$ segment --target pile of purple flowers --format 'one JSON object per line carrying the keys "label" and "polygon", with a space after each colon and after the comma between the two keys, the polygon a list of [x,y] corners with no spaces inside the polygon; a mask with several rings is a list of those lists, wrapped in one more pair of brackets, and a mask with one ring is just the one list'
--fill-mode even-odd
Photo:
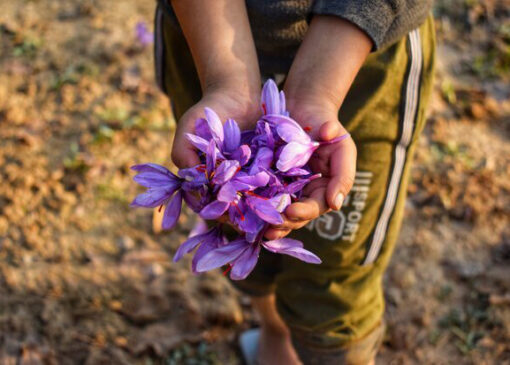
{"label": "pile of purple flowers", "polygon": [[235,280],[245,279],[255,266],[262,247],[272,252],[289,255],[309,263],[322,263],[317,256],[303,248],[302,242],[288,238],[267,241],[262,238],[268,226],[284,223],[281,214],[292,201],[299,198],[304,187],[319,175],[313,174],[307,164],[312,154],[321,143],[313,141],[297,122],[290,118],[286,109],[284,92],[279,92],[274,81],[270,80],[263,86],[261,101],[262,115],[254,130],[241,131],[235,120],[229,118],[224,125],[213,110],[205,108],[205,119],[197,119],[195,126],[195,134],[186,134],[188,139],[198,151],[202,164],[189,168],[180,169],[176,176],[163,166],[149,163],[131,167],[138,173],[133,179],[148,190],[134,199],[131,206],[165,209],[162,224],[163,229],[174,228],[181,212],[182,200],[204,220],[217,220],[225,217],[240,233],[237,239],[228,242],[219,223],[209,230],[205,227],[191,234],[189,239],[180,246],[174,257],[175,262],[181,259],[183,255],[196,249],[192,262],[192,272],[203,272],[226,265],[230,267],[230,277]]}

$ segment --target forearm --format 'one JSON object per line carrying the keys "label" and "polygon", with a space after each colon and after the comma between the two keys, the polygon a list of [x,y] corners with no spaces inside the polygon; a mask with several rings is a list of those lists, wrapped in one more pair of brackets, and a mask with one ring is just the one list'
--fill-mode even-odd
{"label": "forearm", "polygon": [[336,114],[340,107],[356,75],[372,48],[372,41],[363,31],[351,23],[335,16],[320,16],[314,17],[303,42],[299,49],[291,68],[285,85],[285,89],[289,105],[289,109],[306,107],[312,104],[319,105]]}
{"label": "forearm", "polygon": [[171,2],[193,56],[203,91],[214,89],[227,85],[252,95],[257,95],[260,88],[260,76],[256,52],[247,14],[244,0],[172,0]]}

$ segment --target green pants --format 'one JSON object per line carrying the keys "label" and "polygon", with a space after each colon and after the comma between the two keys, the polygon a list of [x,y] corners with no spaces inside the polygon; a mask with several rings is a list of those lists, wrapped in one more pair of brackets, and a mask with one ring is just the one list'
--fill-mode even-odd
{"label": "green pants", "polygon": [[[431,93],[435,47],[433,19],[429,17],[425,23],[392,46],[371,54],[360,71],[339,112],[339,119],[351,134],[358,148],[357,172],[354,185],[341,210],[331,212],[318,218],[302,229],[293,232],[291,236],[304,242],[306,248],[317,254],[324,262],[319,265],[310,265],[291,257],[263,252],[256,268],[246,280],[234,283],[239,289],[251,295],[258,296],[275,293],[279,312],[290,328],[299,354],[305,363],[326,364],[340,358],[349,363],[362,363],[374,354],[382,336],[381,324],[384,308],[382,277],[391,257],[401,224],[411,161],[417,140],[425,124],[425,107]],[[158,10],[156,17],[156,72],[160,86],[169,96],[177,119],[202,96],[191,56],[182,34],[166,19],[163,11]],[[363,355],[350,355],[345,349],[357,347]]]}

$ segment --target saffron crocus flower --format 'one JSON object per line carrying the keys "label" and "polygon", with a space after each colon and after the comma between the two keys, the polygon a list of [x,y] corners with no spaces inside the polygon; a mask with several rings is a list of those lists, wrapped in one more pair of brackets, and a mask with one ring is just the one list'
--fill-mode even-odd
{"label": "saffron crocus flower", "polygon": [[273,80],[269,79],[265,83],[262,90],[261,99],[261,105],[262,111],[264,115],[281,115],[288,116],[289,114],[286,108],[285,96],[283,91],[278,92],[278,88],[276,84]]}
{"label": "saffron crocus flower", "polygon": [[161,207],[166,206],[165,211],[163,216],[162,229],[170,229],[174,227],[180,215],[182,202],[182,192],[177,190],[180,189],[182,182],[180,179],[164,167],[156,164],[143,164],[134,166],[131,168],[139,173],[134,177],[134,181],[147,188],[147,191],[137,196],[130,205],[133,206],[152,208],[159,206]]}
{"label": "saffron crocus flower", "polygon": [[[235,222],[239,222],[240,226],[251,232],[257,224],[253,219],[249,213],[252,212],[259,218],[266,222],[274,224],[282,224],[283,220],[280,214],[267,198],[258,195],[252,192],[260,187],[265,186],[269,180],[269,175],[264,172],[260,172],[254,175],[242,175],[233,179],[222,187],[218,193],[218,201],[227,203],[230,210],[231,219]],[[241,199],[244,199],[246,205],[239,206]]]}
{"label": "saffron crocus flower", "polygon": [[276,166],[280,171],[285,172],[293,168],[299,168],[304,166],[309,160],[314,151],[320,146],[319,142],[313,141],[297,122],[290,118],[285,116],[267,115],[264,120],[268,121],[274,125],[279,136],[286,143],[280,153]]}
{"label": "saffron crocus flower", "polygon": [[259,241],[251,243],[242,238],[240,238],[224,246],[211,250],[198,261],[196,267],[196,272],[205,272],[228,264],[231,265],[230,277],[234,280],[241,280],[246,278],[251,272],[255,266],[260,252],[261,246],[272,252],[289,255],[308,263],[317,264],[321,263],[320,257],[303,248],[302,242],[289,238],[285,238],[269,241]]}
{"label": "saffron crocus flower", "polygon": [[150,32],[147,27],[146,23],[142,21],[141,21],[136,24],[135,29],[136,36],[138,40],[143,46],[147,46],[153,42],[153,33]]}
{"label": "saffron crocus flower", "polygon": [[211,108],[204,108],[205,118],[198,119],[195,124],[195,134],[186,133],[186,138],[201,152],[206,153],[210,140],[214,140],[217,150],[218,157],[224,159],[232,159],[236,160],[242,165],[247,163],[251,155],[251,151],[248,145],[241,145],[241,132],[236,121],[229,118],[223,126],[218,115]]}
{"label": "saffron crocus flower", "polygon": [[224,246],[228,243],[221,229],[221,226],[217,226],[203,233],[190,236],[185,242],[180,245],[173,258],[174,263],[178,261],[186,254],[198,248],[195,253],[192,263],[193,272],[196,272],[196,265],[199,260],[209,252],[220,247]]}

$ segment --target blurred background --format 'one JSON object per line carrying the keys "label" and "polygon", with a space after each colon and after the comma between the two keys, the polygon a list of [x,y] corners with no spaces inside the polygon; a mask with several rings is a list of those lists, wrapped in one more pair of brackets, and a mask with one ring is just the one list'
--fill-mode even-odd
{"label": "blurred background", "polygon": [[[167,100],[155,86],[152,63],[152,45],[137,33],[145,24],[150,33],[155,1],[115,0],[1,0],[0,5],[0,364],[241,364],[236,339],[240,331],[255,324],[247,300],[233,290],[219,271],[195,277],[189,273],[189,259],[174,265],[169,259],[194,223],[188,210],[173,233],[153,230],[152,211],[127,207],[139,190],[128,167],[135,163],[154,162],[168,165],[174,124]],[[435,6],[439,58],[435,88],[428,124],[418,148],[400,241],[386,278],[388,331],[379,357],[382,364],[510,364],[510,0],[437,0]]]}

